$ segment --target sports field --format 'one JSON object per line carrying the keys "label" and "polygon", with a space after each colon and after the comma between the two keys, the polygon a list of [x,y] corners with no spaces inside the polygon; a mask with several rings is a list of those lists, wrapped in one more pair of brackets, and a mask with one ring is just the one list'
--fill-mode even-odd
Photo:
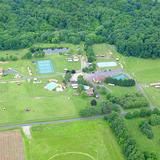
{"label": "sports field", "polygon": [[139,148],[143,151],[153,152],[153,153],[157,154],[158,158],[158,160],[160,160],[160,151],[159,153],[160,149],[160,126],[156,126],[152,127],[153,132],[154,134],[154,138],[151,140],[149,139],[145,136],[139,131],[139,123],[144,119],[138,118],[140,119],[127,120],[125,121],[130,133],[133,137],[135,140],[136,138],[136,142]]}
{"label": "sports field", "polygon": [[32,139],[27,144],[28,153],[30,160],[87,160],[123,160],[123,156],[117,143],[108,125],[105,121],[101,120],[88,120],[86,121],[81,121],[51,125],[33,127],[31,131],[32,135]]}
{"label": "sports field", "polygon": [[[90,98],[86,97],[86,98],[79,96],[74,96],[74,92],[72,89],[68,89],[63,92],[50,92],[44,89],[45,83],[40,84],[36,84],[24,82],[20,85],[18,85],[14,83],[9,83],[1,84],[0,82],[0,93],[4,93],[0,95],[0,123],[20,123],[28,121],[46,120],[55,119],[59,119],[75,117],[79,116],[79,111],[90,103]],[[30,109],[30,111],[25,111],[26,109]],[[4,107],[7,110],[3,110]]]}

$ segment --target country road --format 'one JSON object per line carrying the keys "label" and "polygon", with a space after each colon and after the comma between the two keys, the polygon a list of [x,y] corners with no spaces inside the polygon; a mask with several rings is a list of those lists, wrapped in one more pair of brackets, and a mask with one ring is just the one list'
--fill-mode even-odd
{"label": "country road", "polygon": [[58,123],[65,123],[77,121],[90,120],[95,119],[99,119],[104,117],[106,115],[98,115],[100,116],[95,116],[80,118],[76,118],[61,120],[44,121],[40,122],[23,123],[21,124],[12,124],[4,125],[0,125],[0,129],[12,129],[26,126],[41,125],[53,124]]}

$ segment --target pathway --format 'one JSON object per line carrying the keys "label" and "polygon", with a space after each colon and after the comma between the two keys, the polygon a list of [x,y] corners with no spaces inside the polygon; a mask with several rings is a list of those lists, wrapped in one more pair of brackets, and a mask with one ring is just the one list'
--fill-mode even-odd
{"label": "pathway", "polygon": [[151,101],[149,97],[145,92],[142,86],[141,87],[141,83],[140,85],[137,81],[136,84],[137,91],[141,92],[143,95],[147,100],[149,103],[151,111],[152,110],[155,108]]}
{"label": "pathway", "polygon": [[87,120],[98,119],[102,118],[106,115],[100,115],[98,116],[87,117],[81,118],[76,118],[61,120],[44,121],[40,122],[34,122],[28,123],[16,124],[0,125],[0,129],[12,129],[20,127],[30,126],[37,125],[45,125],[50,124],[61,123],[65,123],[77,121]]}

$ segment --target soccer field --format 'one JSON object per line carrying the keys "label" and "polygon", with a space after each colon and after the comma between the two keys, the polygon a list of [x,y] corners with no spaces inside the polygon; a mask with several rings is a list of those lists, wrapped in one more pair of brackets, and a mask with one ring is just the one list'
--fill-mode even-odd
{"label": "soccer field", "polygon": [[120,149],[108,125],[105,121],[101,120],[89,120],[85,121],[82,121],[66,123],[62,123],[53,125],[39,126],[31,128],[32,138],[27,144],[29,158],[32,160],[89,160],[122,160],[124,159]]}

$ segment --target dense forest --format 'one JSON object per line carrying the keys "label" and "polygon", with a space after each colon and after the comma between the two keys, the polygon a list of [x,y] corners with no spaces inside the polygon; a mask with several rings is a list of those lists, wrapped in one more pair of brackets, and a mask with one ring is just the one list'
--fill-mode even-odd
{"label": "dense forest", "polygon": [[55,43],[64,42],[68,42],[77,44],[83,41],[88,45],[104,42],[114,44],[117,48],[119,52],[123,54],[148,58],[149,57],[155,58],[156,57],[160,57],[160,3],[156,0],[0,0],[0,50],[22,48],[30,46],[36,42],[50,42]]}

